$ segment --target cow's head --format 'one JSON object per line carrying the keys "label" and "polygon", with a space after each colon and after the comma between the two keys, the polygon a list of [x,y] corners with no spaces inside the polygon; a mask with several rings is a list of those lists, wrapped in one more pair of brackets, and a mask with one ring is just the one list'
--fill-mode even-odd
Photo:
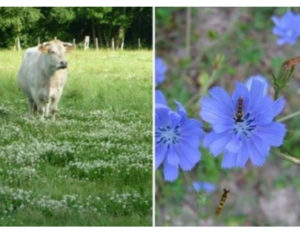
{"label": "cow's head", "polygon": [[59,69],[63,69],[67,68],[68,63],[65,57],[65,53],[73,49],[75,47],[70,43],[68,43],[57,40],[51,40],[53,41],[45,42],[38,47],[39,51],[48,55],[49,60],[51,61],[51,65],[49,64],[50,66],[54,67],[58,70]]}

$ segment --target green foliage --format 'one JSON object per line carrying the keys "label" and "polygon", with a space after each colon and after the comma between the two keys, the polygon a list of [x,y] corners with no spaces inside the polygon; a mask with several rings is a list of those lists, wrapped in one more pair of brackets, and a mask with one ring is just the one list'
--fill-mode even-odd
{"label": "green foliage", "polygon": [[50,16],[48,20],[59,23],[60,24],[64,24],[69,22],[75,19],[76,15],[74,9],[70,7],[54,7],[52,8],[51,8],[49,16]]}
{"label": "green foliage", "polygon": [[25,30],[29,30],[34,27],[34,25],[42,16],[39,9],[27,7],[0,7],[0,32],[1,36],[0,43],[0,47],[8,47],[13,45],[15,37],[21,37],[22,35],[22,40],[26,40],[30,36],[26,35],[24,37],[23,33]]}
{"label": "green foliage", "polygon": [[100,46],[106,46],[110,43],[112,38],[116,39],[117,46],[120,46],[120,38],[126,38],[125,42],[127,47],[137,47],[138,38],[143,39],[144,47],[152,47],[152,7],[0,7],[0,32],[2,36],[0,40],[0,47],[5,48],[13,46],[16,37],[20,37],[22,47],[27,47],[35,45],[39,36],[41,41],[46,41],[56,37],[62,40],[71,42],[75,38],[77,42],[82,42],[85,36],[91,36],[91,44],[95,45],[95,39],[98,38]]}
{"label": "green foliage", "polygon": [[161,7],[156,9],[156,25],[159,27],[163,26],[163,25],[168,28],[169,25],[170,27],[172,20],[172,15],[175,11],[179,9],[180,8],[172,7],[167,7],[163,8]]}
{"label": "green foliage", "polygon": [[257,43],[253,40],[249,39],[245,39],[244,41],[243,39],[237,47],[237,54],[239,58],[239,62],[242,64],[253,63],[251,64],[258,65],[264,55],[262,50],[259,48],[255,48]]}

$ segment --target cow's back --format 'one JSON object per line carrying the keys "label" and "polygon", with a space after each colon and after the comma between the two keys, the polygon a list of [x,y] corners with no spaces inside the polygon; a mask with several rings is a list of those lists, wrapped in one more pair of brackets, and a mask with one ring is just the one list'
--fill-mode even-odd
{"label": "cow's back", "polygon": [[38,47],[33,47],[28,49],[24,52],[24,54],[22,59],[22,63],[18,73],[18,84],[21,90],[29,97],[31,97],[31,93],[30,89],[34,87],[36,77],[37,69],[39,69],[38,64],[38,59],[41,54],[38,49]]}

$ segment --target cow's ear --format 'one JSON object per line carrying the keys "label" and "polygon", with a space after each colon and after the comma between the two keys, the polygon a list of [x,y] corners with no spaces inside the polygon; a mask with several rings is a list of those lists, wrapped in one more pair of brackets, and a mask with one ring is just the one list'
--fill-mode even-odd
{"label": "cow's ear", "polygon": [[67,52],[72,51],[74,49],[74,45],[70,43],[65,43],[63,44],[66,49]]}
{"label": "cow's ear", "polygon": [[48,42],[44,42],[44,43],[38,46],[39,51],[43,53],[48,53],[49,49],[50,49],[49,44]]}

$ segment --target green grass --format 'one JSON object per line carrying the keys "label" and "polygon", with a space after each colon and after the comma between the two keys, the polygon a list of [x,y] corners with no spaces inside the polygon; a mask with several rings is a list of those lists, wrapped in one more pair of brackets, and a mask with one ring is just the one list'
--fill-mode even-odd
{"label": "green grass", "polygon": [[16,75],[20,65],[22,54],[14,51],[0,51],[2,61],[0,65],[0,183],[0,226],[152,226],[152,51],[87,51],[74,51],[68,55],[69,67],[68,80],[60,103],[56,122],[47,121],[41,122],[37,116],[33,119],[28,118],[27,99],[17,88]]}

